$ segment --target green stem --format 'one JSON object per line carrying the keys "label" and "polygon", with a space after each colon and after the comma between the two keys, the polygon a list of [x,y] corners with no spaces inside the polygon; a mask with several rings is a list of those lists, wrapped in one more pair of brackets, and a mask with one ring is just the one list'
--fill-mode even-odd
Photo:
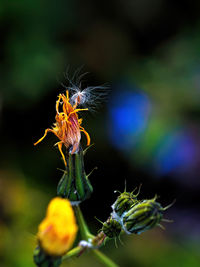
{"label": "green stem", "polygon": [[96,250],[92,250],[93,255],[103,264],[108,267],[118,267],[120,266],[115,263],[109,258],[104,254],[98,250],[94,249]]}
{"label": "green stem", "polygon": [[73,207],[76,215],[77,221],[78,223],[81,236],[81,238],[87,241],[89,238],[93,238],[94,236],[91,234],[85,221],[79,206],[75,206]]}
{"label": "green stem", "polygon": [[78,246],[74,248],[67,253],[67,254],[62,257],[62,260],[66,260],[75,256],[78,256],[80,252],[81,252],[83,248],[80,246]]}
{"label": "green stem", "polygon": [[[79,206],[73,206],[74,209],[79,227],[80,232],[81,236],[82,239],[88,241],[88,239],[93,239],[96,237],[91,234],[85,221]],[[101,252],[99,250],[95,249],[91,249],[91,251],[96,258],[103,264],[108,267],[119,267],[118,265],[114,263],[114,262]],[[67,259],[71,257],[79,254],[83,248],[79,246],[78,246],[67,253],[63,258],[63,259]]]}

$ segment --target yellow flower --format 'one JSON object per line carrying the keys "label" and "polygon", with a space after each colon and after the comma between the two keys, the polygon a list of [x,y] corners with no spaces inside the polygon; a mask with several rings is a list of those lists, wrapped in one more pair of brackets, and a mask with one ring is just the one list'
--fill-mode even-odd
{"label": "yellow flower", "polygon": [[48,254],[54,256],[61,256],[69,250],[73,243],[75,239],[78,228],[75,219],[74,213],[69,200],[56,197],[49,203],[46,216],[39,226],[38,231],[37,238],[38,236],[39,243],[43,250]]}
{"label": "yellow flower", "polygon": [[[71,152],[72,154],[76,152],[79,148],[80,141],[81,137],[81,130],[86,135],[87,141],[87,145],[90,145],[90,137],[89,135],[81,125],[82,121],[83,120],[78,118],[77,112],[85,110],[89,110],[87,109],[78,109],[77,107],[80,101],[78,97],[77,97],[74,105],[72,106],[70,102],[69,95],[68,91],[66,91],[66,96],[63,94],[59,94],[58,99],[56,103],[56,118],[55,116],[56,121],[53,126],[52,129],[46,129],[44,134],[43,137],[38,140],[34,145],[36,145],[43,140],[46,136],[48,132],[51,132],[55,134],[60,140],[60,141],[56,143],[64,161],[64,164],[67,165],[65,157],[62,150],[62,145],[64,144],[67,149],[71,147],[72,148]],[[59,112],[59,106],[62,105],[62,112]]]}

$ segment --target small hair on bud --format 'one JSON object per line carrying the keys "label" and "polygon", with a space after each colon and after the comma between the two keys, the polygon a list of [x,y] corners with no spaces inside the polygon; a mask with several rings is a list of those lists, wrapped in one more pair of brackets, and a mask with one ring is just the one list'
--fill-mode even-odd
{"label": "small hair on bud", "polygon": [[171,223],[175,222],[172,220],[163,218],[161,221],[164,222]]}
{"label": "small hair on bud", "polygon": [[175,198],[172,203],[163,208],[163,210],[167,210],[168,209],[175,204],[176,200]]}
{"label": "small hair on bud", "polygon": [[98,167],[94,167],[90,172],[91,173],[87,174],[87,178],[90,177],[90,176],[94,171],[98,169]]}
{"label": "small hair on bud", "polygon": [[57,168],[57,170],[62,171],[60,172],[66,173],[66,170],[60,169],[62,168]]}
{"label": "small hair on bud", "polygon": [[[140,189],[141,191],[142,184],[140,184],[138,188],[138,191],[136,195],[135,194],[136,198],[140,193]],[[133,190],[132,194],[134,192]]]}
{"label": "small hair on bud", "polygon": [[114,193],[118,193],[121,194],[121,192],[117,190],[115,190]]}
{"label": "small hair on bud", "polygon": [[159,198],[161,197],[159,196],[156,194],[155,193],[154,199],[153,197],[152,201],[155,201]]}
{"label": "small hair on bud", "polygon": [[163,230],[165,230],[165,227],[162,225],[158,223],[157,226],[161,228]]}
{"label": "small hair on bud", "polygon": [[123,245],[124,247],[124,244],[121,239],[121,236],[119,234],[118,238],[122,246]]}
{"label": "small hair on bud", "polygon": [[126,192],[127,184],[126,178],[125,180],[125,185],[124,192]]}
{"label": "small hair on bud", "polygon": [[[142,184],[140,184],[138,188],[138,190],[137,194],[134,195],[136,198],[140,193],[140,192]],[[133,194],[137,189],[137,187],[135,187],[131,193],[133,195]]]}
{"label": "small hair on bud", "polygon": [[89,148],[90,149],[93,145],[94,147],[94,143],[88,146],[84,149],[83,154],[84,156],[87,152]]}
{"label": "small hair on bud", "polygon": [[103,224],[103,222],[95,216],[94,218],[99,222],[102,224]]}

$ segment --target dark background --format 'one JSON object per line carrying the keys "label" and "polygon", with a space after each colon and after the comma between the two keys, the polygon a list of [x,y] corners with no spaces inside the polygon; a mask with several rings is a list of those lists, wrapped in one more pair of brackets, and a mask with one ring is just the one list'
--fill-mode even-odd
{"label": "dark background", "polygon": [[[198,1],[135,0],[117,1],[57,1],[1,1],[0,6],[0,125],[1,129],[0,194],[0,248],[1,266],[33,266],[32,255],[38,225],[44,216],[46,207],[50,199],[56,195],[56,186],[62,174],[58,168],[64,168],[58,149],[52,145],[58,141],[51,133],[37,147],[32,146],[54,122],[56,97],[69,83],[65,76],[72,77],[74,72],[80,69],[80,73],[89,72],[83,79],[82,87],[104,85],[101,104],[94,104],[94,111],[79,113],[83,120],[83,126],[89,133],[94,144],[85,156],[85,167],[88,174],[95,166],[99,167],[90,177],[94,190],[92,197],[81,205],[84,214],[94,234],[101,226],[94,216],[103,221],[107,218],[117,195],[114,190],[124,191],[126,181],[127,191],[131,191],[142,183],[140,199],[151,198],[156,194],[160,196],[159,200],[164,207],[176,199],[176,203],[166,212],[166,217],[174,220],[174,224],[165,224],[167,230],[156,229],[137,236],[122,237],[124,245],[116,249],[112,241],[108,243],[104,249],[122,266],[188,266],[199,266],[199,207],[200,201],[199,194],[200,182],[199,178],[200,134],[200,24],[199,14],[200,8]],[[73,262],[66,266],[100,266],[89,254]],[[86,141],[83,135],[82,144],[86,148]]]}

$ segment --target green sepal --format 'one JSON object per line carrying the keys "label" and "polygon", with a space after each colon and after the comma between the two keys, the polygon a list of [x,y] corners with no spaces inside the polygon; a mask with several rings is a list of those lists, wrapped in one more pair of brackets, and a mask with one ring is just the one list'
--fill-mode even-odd
{"label": "green sepal", "polygon": [[120,193],[120,194],[117,198],[113,205],[112,206],[113,211],[112,216],[112,217],[120,222],[121,222],[121,216],[122,216],[124,212],[128,211],[130,208],[139,203],[139,201],[137,199],[138,194],[134,195],[133,192],[128,192],[124,191],[126,192]]}
{"label": "green sepal", "polygon": [[60,266],[62,262],[61,257],[59,257],[51,256],[47,254],[46,254],[39,246],[35,248],[33,256],[34,262],[38,267],[56,267]]}
{"label": "green sepal", "polygon": [[161,203],[156,202],[154,197],[154,199],[150,200],[144,200],[134,206],[128,211],[123,215],[122,222],[122,226],[125,232],[129,234],[133,233],[138,234],[139,234],[148,230],[159,224],[163,217],[163,210],[164,210],[160,204]]}
{"label": "green sepal", "polygon": [[67,165],[63,175],[58,185],[57,190],[57,195],[61,197],[66,198],[70,200],[72,204],[76,205],[88,198],[89,198],[92,192],[93,192],[93,188],[85,172],[84,165],[83,151],[81,147],[80,147],[78,152],[72,154],[68,151]]}
{"label": "green sepal", "polygon": [[121,232],[121,228],[122,230],[120,223],[112,218],[113,217],[109,217],[106,222],[103,223],[102,230],[105,235],[110,238],[115,238],[119,236]]}

